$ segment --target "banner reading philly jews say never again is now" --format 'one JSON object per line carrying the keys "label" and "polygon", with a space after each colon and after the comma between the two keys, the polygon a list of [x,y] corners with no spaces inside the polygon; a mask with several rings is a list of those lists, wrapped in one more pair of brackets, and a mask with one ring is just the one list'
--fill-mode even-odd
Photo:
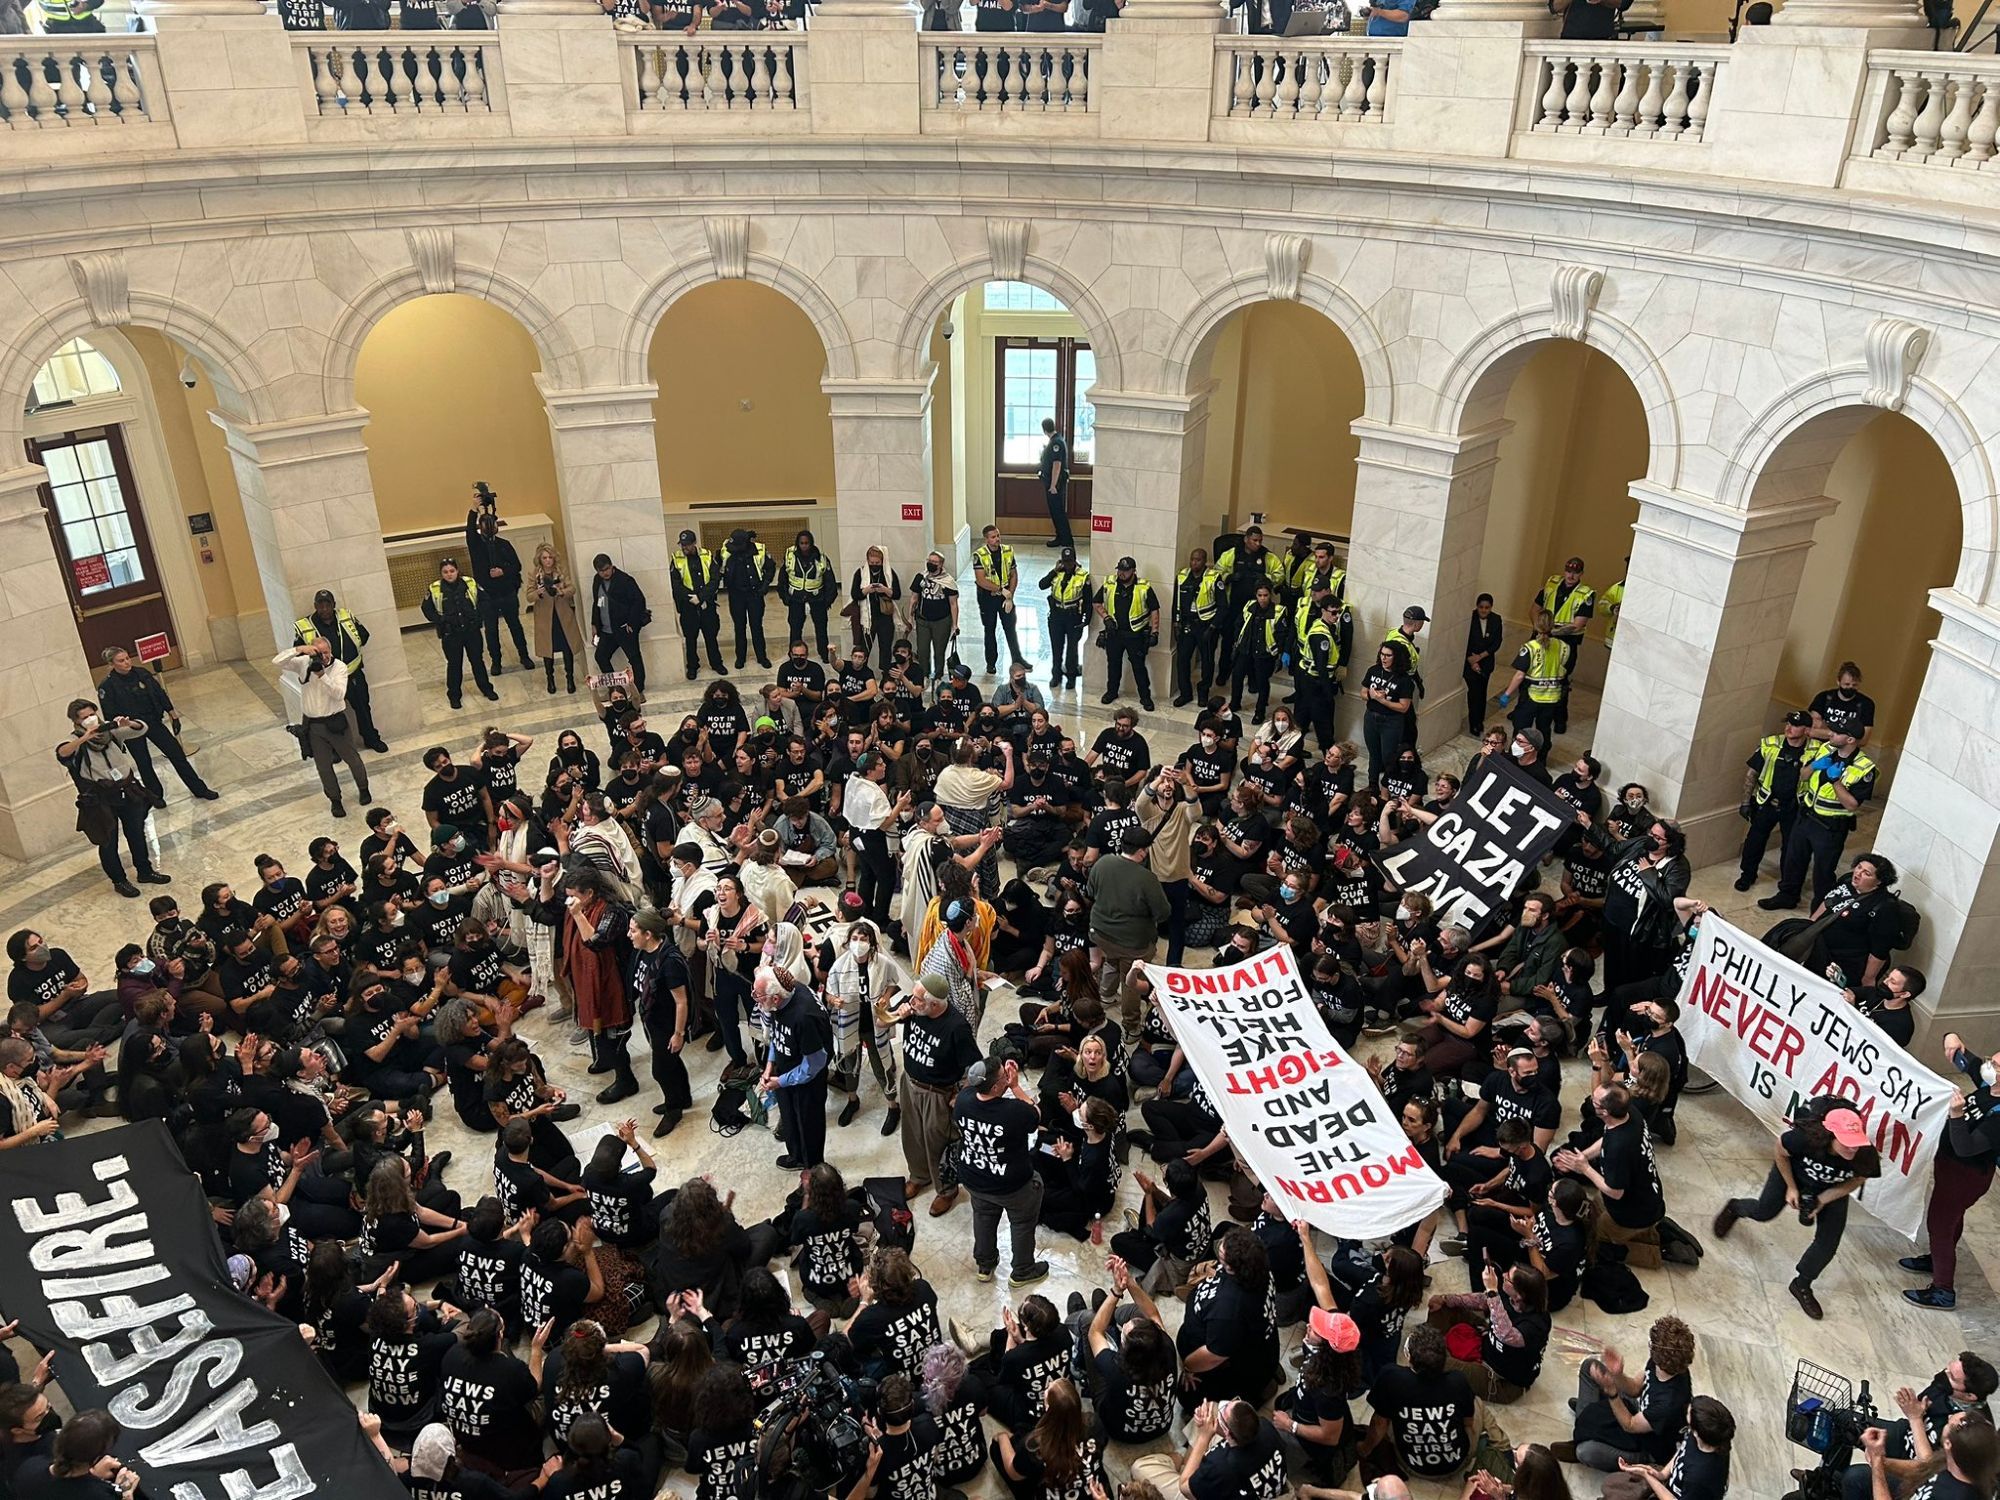
{"label": "banner reading philly jews say never again is now", "polygon": [[1881,1176],[1866,1183],[1855,1197],[1882,1223],[1914,1239],[1924,1220],[1939,1137],[1946,1126],[1953,1085],[1931,1072],[1846,1001],[1840,990],[1711,913],[1702,915],[1679,1000],[1679,1029],[1687,1044],[1690,1064],[1708,1073],[1777,1134],[1808,1098],[1841,1095],[1861,1117],[1882,1160]]}
{"label": "banner reading philly jews say never again is now", "polygon": [[1421,1159],[1364,1068],[1334,1041],[1311,999],[1289,947],[1279,947],[1225,968],[1198,970],[1146,965],[1155,996],[1194,1070],[1220,1113],[1231,1141],[1289,1219],[1301,1218],[1331,1234],[1352,1239],[1386,1236],[1425,1217],[1445,1199],[1446,1187]]}

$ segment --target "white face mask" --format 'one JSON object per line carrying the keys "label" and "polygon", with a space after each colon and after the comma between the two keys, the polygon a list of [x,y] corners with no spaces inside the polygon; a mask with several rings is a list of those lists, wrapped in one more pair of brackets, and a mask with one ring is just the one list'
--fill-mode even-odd
{"label": "white face mask", "polygon": [[79,718],[79,726],[86,732],[93,732],[100,727],[102,721],[100,715],[93,713],[87,713]]}
{"label": "white face mask", "polygon": [[1080,1130],[1085,1129],[1085,1118],[1083,1110],[1080,1108],[1073,1112],[1072,1118],[1075,1126]]}
{"label": "white face mask", "polygon": [[1203,735],[1200,742],[1204,750],[1208,751],[1212,751],[1217,747],[1218,741],[1217,737],[1212,735]]}
{"label": "white face mask", "polygon": [[858,964],[867,962],[871,952],[870,946],[865,939],[851,939],[847,945],[848,953]]}
{"label": "white face mask", "polygon": [[291,1210],[288,1204],[278,1203],[275,1207],[276,1224],[281,1228],[288,1224],[291,1214]]}
{"label": "white face mask", "polygon": [[1414,920],[1416,914],[1413,910],[1405,905],[1398,905],[1396,916],[1398,921],[1407,922]]}
{"label": "white face mask", "polygon": [[1511,747],[1511,753],[1514,759],[1524,759],[1528,753],[1528,747],[1516,741]]}
{"label": "white face mask", "polygon": [[280,1134],[280,1129],[277,1123],[273,1122],[266,1127],[259,1135],[258,1140],[262,1143],[267,1144],[275,1142]]}
{"label": "white face mask", "polygon": [[2000,1069],[1990,1060],[1981,1066],[1979,1076],[1986,1087],[1990,1089],[2000,1086]]}

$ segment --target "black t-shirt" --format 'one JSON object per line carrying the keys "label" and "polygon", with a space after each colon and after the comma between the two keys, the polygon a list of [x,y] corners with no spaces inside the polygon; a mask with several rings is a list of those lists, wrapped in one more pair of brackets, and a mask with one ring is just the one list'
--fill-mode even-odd
{"label": "black t-shirt", "polygon": [[1855,1176],[1855,1163],[1850,1159],[1842,1158],[1830,1150],[1823,1153],[1811,1149],[1807,1132],[1795,1128],[1785,1131],[1778,1143],[1790,1158],[1793,1177],[1802,1195],[1818,1195],[1838,1186]]}
{"label": "black t-shirt", "polygon": [[1028,1440],[1017,1442],[1014,1448],[1014,1468],[1021,1476],[1020,1480],[1007,1479],[1009,1489],[1018,1500],[1088,1500],[1091,1481],[1104,1482],[1102,1455],[1097,1438],[1089,1437],[1084,1440],[1081,1453],[1081,1463],[1073,1479],[1065,1484],[1052,1483],[1046,1476],[1045,1465]]}
{"label": "black t-shirt", "polygon": [[1099,757],[1098,770],[1111,772],[1124,779],[1130,779],[1133,774],[1151,766],[1150,753],[1144,736],[1135,730],[1128,735],[1122,735],[1114,728],[1106,728],[1098,734],[1090,748]]}
{"label": "black t-shirt", "polygon": [[1141,821],[1137,813],[1130,808],[1119,808],[1106,806],[1092,816],[1085,834],[1085,845],[1102,853],[1115,853],[1120,850],[1123,837],[1128,829],[1141,826]]}
{"label": "black t-shirt", "polygon": [[1029,1339],[1002,1353],[995,1377],[996,1385],[1014,1390],[1024,1401],[1024,1418],[1019,1429],[1026,1430],[1039,1420],[1043,1407],[1043,1394],[1049,1382],[1070,1374],[1072,1341],[1067,1326],[1058,1325],[1052,1333],[1042,1339]]}
{"label": "black t-shirt", "polygon": [[716,1347],[717,1357],[735,1361],[752,1370],[769,1363],[798,1358],[810,1352],[816,1341],[805,1319],[789,1311],[775,1321],[754,1323],[748,1316],[738,1317],[721,1335]]}
{"label": "black t-shirt", "polygon": [[282,1186],[289,1172],[289,1163],[276,1140],[264,1144],[253,1152],[233,1151],[227,1171],[227,1176],[235,1208],[240,1208],[251,1199],[261,1195],[266,1187],[275,1189]]}
{"label": "black t-shirt", "polygon": [[[1198,741],[1179,756],[1177,764],[1187,769],[1195,783],[1200,786],[1213,786],[1228,779],[1237,767],[1237,751],[1220,743],[1213,749],[1206,749]],[[1205,809],[1212,812],[1218,805],[1223,792],[1202,793]]]}
{"label": "black t-shirt", "polygon": [[1551,1274],[1548,1282],[1549,1302],[1552,1309],[1559,1308],[1574,1298],[1587,1241],[1586,1233],[1581,1223],[1561,1224],[1548,1208],[1537,1209],[1533,1219],[1532,1233]]}
{"label": "black t-shirt", "polygon": [[687,1442],[686,1470],[697,1476],[695,1500],[756,1500],[757,1486],[756,1462],[758,1438],[753,1424],[747,1422],[739,1428],[712,1430],[696,1427]]}
{"label": "black t-shirt", "polygon": [[545,1321],[554,1321],[553,1338],[559,1337],[583,1313],[589,1293],[589,1277],[582,1269],[560,1262],[552,1264],[531,1257],[523,1262],[520,1272],[520,1304],[523,1327],[537,1328]]}
{"label": "black t-shirt", "polygon": [[1489,1103],[1488,1113],[1475,1139],[1468,1141],[1467,1145],[1484,1146],[1497,1145],[1497,1131],[1502,1124],[1515,1120],[1525,1121],[1534,1129],[1555,1129],[1561,1124],[1561,1106],[1559,1100],[1542,1087],[1532,1083],[1526,1090],[1518,1090],[1510,1072],[1495,1068],[1480,1087],[1480,1097]]}
{"label": "black t-shirt", "polygon": [[1176,1345],[1183,1361],[1196,1350],[1204,1347],[1227,1362],[1199,1376],[1203,1399],[1231,1397],[1253,1398],[1260,1395],[1278,1372],[1279,1354],[1274,1289],[1267,1283],[1261,1297],[1252,1294],[1231,1275],[1219,1269],[1199,1283],[1189,1297]]}
{"label": "black t-shirt", "polygon": [[1033,1176],[1033,1141],[1041,1119],[1035,1107],[1007,1094],[991,1099],[982,1098],[970,1085],[961,1091],[954,1105],[954,1121],[960,1134],[958,1174],[961,1182],[972,1192],[1003,1196],[1024,1187]]}
{"label": "black t-shirt", "polygon": [[[1316,1389],[1309,1385],[1302,1371],[1287,1397],[1279,1398],[1295,1422],[1311,1428],[1333,1420],[1342,1424],[1344,1440],[1352,1435],[1352,1414],[1347,1395],[1338,1389]],[[1331,1446],[1297,1435],[1297,1441],[1307,1454],[1317,1459],[1330,1460],[1337,1451],[1337,1446]]]}
{"label": "black t-shirt", "polygon": [[1642,1229],[1656,1224],[1664,1213],[1664,1197],[1654,1152],[1646,1127],[1635,1115],[1623,1124],[1606,1129],[1597,1168],[1607,1184],[1621,1193],[1618,1197],[1605,1199],[1605,1210],[1619,1226]]}
{"label": "black t-shirt", "polygon": [[589,1481],[560,1472],[548,1481],[542,1491],[543,1500],[652,1500],[653,1486],[649,1481],[646,1462],[637,1449],[621,1446],[609,1455],[609,1473],[605,1477]]}
{"label": "black t-shirt", "polygon": [[520,1273],[528,1249],[516,1239],[508,1238],[484,1242],[467,1237],[459,1242],[458,1263],[459,1303],[466,1308],[488,1307],[499,1313],[510,1326],[518,1325]]}
{"label": "black t-shirt", "polygon": [[645,1359],[638,1353],[627,1351],[608,1355],[609,1369],[602,1378],[568,1394],[561,1389],[565,1362],[561,1348],[553,1348],[544,1363],[541,1390],[548,1430],[558,1443],[564,1443],[575,1420],[588,1413],[598,1413],[620,1434],[644,1434],[651,1426]]}
{"label": "black t-shirt", "polygon": [[453,950],[448,967],[451,982],[460,993],[494,995],[505,975],[497,949],[490,943],[482,942],[475,947]]}
{"label": "black t-shirt", "polygon": [[51,1473],[48,1461],[38,1458],[24,1465],[13,1481],[13,1488],[18,1500],[120,1500],[120,1493],[108,1482],[87,1474],[58,1478]]}
{"label": "black t-shirt", "polygon": [[848,1338],[856,1354],[864,1360],[878,1356],[906,1375],[920,1378],[923,1353],[942,1338],[935,1291],[926,1283],[919,1281],[906,1305],[892,1307],[876,1302],[862,1308],[850,1325]]}
{"label": "black t-shirt", "polygon": [[622,1169],[605,1177],[586,1170],[582,1183],[588,1194],[593,1225],[599,1235],[611,1244],[627,1247],[644,1243],[652,1237],[644,1212],[653,1199],[652,1185],[656,1176],[656,1168]]}
{"label": "black t-shirt", "polygon": [[1509,1346],[1501,1341],[1490,1324],[1481,1330],[1481,1360],[1500,1378],[1524,1389],[1532,1386],[1539,1375],[1552,1324],[1548,1313],[1531,1311],[1509,1304],[1508,1315],[1522,1340],[1519,1346]]}
{"label": "black t-shirt", "polygon": [[496,1154],[494,1164],[495,1190],[507,1219],[513,1221],[529,1208],[539,1211],[546,1208],[552,1200],[553,1195],[547,1183],[531,1162],[515,1162],[503,1149]]}
{"label": "black t-shirt", "polygon": [[381,1417],[385,1427],[407,1429],[429,1420],[439,1384],[441,1363],[446,1353],[458,1345],[454,1335],[438,1330],[434,1316],[424,1308],[412,1333],[401,1339],[376,1339],[370,1349],[368,1370],[369,1410]]}
{"label": "black t-shirt", "polygon": [[450,823],[465,835],[469,844],[483,841],[485,822],[484,809],[481,803],[482,779],[474,770],[461,767],[449,778],[434,774],[427,780],[420,803],[427,813],[434,813],[438,823]]}
{"label": "black t-shirt", "polygon": [[942,573],[932,573],[928,571],[914,576],[911,581],[910,591],[917,618],[930,621],[941,621],[949,618],[952,604],[958,592],[954,583]]}
{"label": "black t-shirt", "polygon": [[304,885],[296,878],[285,876],[259,890],[253,901],[253,907],[259,914],[272,916],[273,920],[281,923],[290,919],[308,903]]}
{"label": "black t-shirt", "polygon": [[1685,1372],[1663,1381],[1649,1364],[1645,1371],[1641,1390],[1634,1405],[1637,1413],[1646,1417],[1651,1431],[1642,1438],[1643,1447],[1651,1463],[1665,1462],[1684,1426],[1692,1396],[1692,1374]]}
{"label": "black t-shirt", "polygon": [[1192,1264],[1208,1257],[1212,1235],[1210,1211],[1205,1195],[1193,1200],[1172,1199],[1159,1211],[1150,1227],[1150,1235],[1170,1255]]}
{"label": "black t-shirt", "polygon": [[1177,1383],[1177,1372],[1171,1370],[1163,1379],[1149,1384],[1134,1384],[1126,1373],[1116,1348],[1106,1348],[1091,1359],[1099,1390],[1093,1407],[1108,1436],[1116,1442],[1147,1443],[1165,1435],[1170,1428],[1175,1410],[1174,1394]]}
{"label": "black t-shirt", "polygon": [[1677,1500],[1724,1500],[1728,1487],[1730,1456],[1727,1447],[1713,1452],[1701,1449],[1691,1431],[1683,1431],[1666,1475],[1669,1488]]}
{"label": "black t-shirt", "polygon": [[986,1385],[978,1373],[969,1371],[960,1384],[954,1400],[934,1417],[940,1441],[931,1454],[932,1469],[939,1485],[961,1486],[981,1472],[987,1462],[987,1451],[981,1416],[987,1404]]}
{"label": "black t-shirt", "polygon": [[1819,692],[1809,705],[1809,712],[1818,716],[1826,725],[1829,732],[1844,733],[1860,738],[1875,721],[1875,703],[1867,694],[1857,692],[1850,698],[1844,698],[1836,687]]}
{"label": "black t-shirt", "polygon": [[903,1025],[904,1070],[913,1081],[937,1088],[955,1087],[981,1055],[968,1022],[955,1007],[949,1006],[936,1018],[913,1014]]}
{"label": "black t-shirt", "polygon": [[[1416,695],[1414,681],[1409,674],[1385,671],[1378,665],[1370,667],[1363,680],[1364,691],[1371,689],[1382,692],[1391,699],[1406,700],[1413,704]],[[1367,700],[1366,713],[1399,718],[1403,716],[1372,699]]]}
{"label": "black t-shirt", "polygon": [[526,1467],[539,1461],[542,1434],[530,1411],[539,1391],[525,1361],[503,1350],[482,1358],[460,1343],[444,1353],[440,1368],[438,1419],[450,1427],[459,1442],[461,1454],[501,1463],[510,1468]]}
{"label": "black t-shirt", "polygon": [[1218,1441],[1212,1445],[1186,1487],[1193,1500],[1276,1500],[1288,1492],[1284,1454],[1274,1425],[1267,1419],[1260,1419],[1255,1437],[1242,1447]]}
{"label": "black t-shirt", "polygon": [[837,1301],[846,1294],[847,1282],[861,1269],[861,1256],[856,1234],[861,1221],[861,1207],[847,1199],[832,1222],[822,1223],[818,1215],[804,1206],[793,1216],[789,1242],[798,1252],[794,1262],[802,1286],[813,1295]]}
{"label": "black t-shirt", "polygon": [[1467,1432],[1477,1399],[1463,1374],[1448,1370],[1439,1376],[1420,1376],[1407,1366],[1393,1365],[1382,1370],[1367,1395],[1372,1410],[1387,1421],[1397,1454],[1408,1468],[1423,1476],[1444,1477],[1456,1474],[1470,1457]]}

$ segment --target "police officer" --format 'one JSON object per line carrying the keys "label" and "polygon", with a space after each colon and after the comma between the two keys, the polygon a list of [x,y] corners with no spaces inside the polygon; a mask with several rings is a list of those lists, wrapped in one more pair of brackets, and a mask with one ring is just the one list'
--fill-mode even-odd
{"label": "police officer", "polygon": [[498,695],[491,685],[481,651],[480,591],[475,581],[462,575],[455,559],[447,557],[441,561],[439,578],[431,584],[422,599],[421,608],[426,619],[435,627],[445,656],[447,693],[451,709],[461,709],[463,667],[469,661],[475,682],[484,697],[497,701]]}
{"label": "police officer", "polygon": [[1258,583],[1237,633],[1230,659],[1230,711],[1240,712],[1245,685],[1255,689],[1256,699],[1252,722],[1262,723],[1268,708],[1271,677],[1288,642],[1286,613],[1269,582]]}
{"label": "police officer", "polygon": [[1547,611],[1551,616],[1554,638],[1570,647],[1559,699],[1552,723],[1555,734],[1566,733],[1572,677],[1579,658],[1586,626],[1594,611],[1595,597],[1593,591],[1581,582],[1585,564],[1579,556],[1566,559],[1562,573],[1549,578],[1532,602],[1533,607]]}
{"label": "police officer", "polygon": [[719,621],[717,599],[721,580],[713,554],[699,546],[695,532],[683,529],[678,538],[678,550],[672,561],[670,576],[672,591],[683,639],[687,680],[697,680],[699,669],[698,641],[705,639],[710,666],[718,674],[725,672],[718,641]]}
{"label": "police officer", "polygon": [[[1175,650],[1173,671],[1174,707],[1187,706],[1196,695],[1206,700],[1213,687],[1216,642],[1215,635],[1220,608],[1221,575],[1208,564],[1207,550],[1198,546],[1190,551],[1188,565],[1177,574],[1173,614]],[[1194,686],[1198,665],[1199,687]]]}
{"label": "police officer", "polygon": [[124,646],[107,647],[100,658],[111,668],[99,685],[98,698],[109,721],[128,719],[145,724],[146,735],[124,742],[138,768],[142,783],[157,802],[164,804],[163,786],[151,760],[151,749],[158,749],[194,796],[202,800],[216,800],[220,795],[207,785],[179,742],[180,718],[163,683]]}
{"label": "police officer", "polygon": [[[1041,425],[1045,440],[1038,462],[1037,473],[1045,494],[1045,501],[1053,530],[1048,546],[1073,551],[1075,545],[1067,512],[1071,465],[1068,445],[1053,419],[1044,418]],[[976,29],[1008,29],[1004,27],[990,28],[984,23],[992,9],[982,0],[976,16]]]}
{"label": "police officer", "polygon": [[828,612],[831,599],[837,588],[830,562],[817,547],[813,533],[802,529],[795,538],[795,545],[786,551],[780,585],[781,596],[788,605],[791,641],[803,640],[805,620],[810,611],[816,631],[819,658],[832,662],[828,642]]}
{"label": "police officer", "polygon": [[1159,603],[1150,585],[1138,577],[1133,557],[1120,558],[1113,573],[1106,575],[1096,599],[1104,649],[1107,653],[1107,689],[1100,701],[1109,705],[1119,697],[1124,663],[1129,658],[1142,707],[1150,712],[1155,706],[1151,691],[1147,652],[1158,639]]}
{"label": "police officer", "polygon": [[1337,743],[1334,728],[1337,695],[1336,672],[1341,662],[1339,643],[1339,625],[1343,604],[1333,591],[1322,594],[1315,614],[1298,637],[1293,669],[1298,688],[1296,705],[1299,722],[1312,725],[1322,753]]}
{"label": "police officer", "polygon": [[1066,545],[1061,551],[1057,565],[1040,580],[1039,588],[1049,592],[1048,623],[1052,655],[1050,686],[1059,689],[1066,679],[1073,688],[1080,678],[1080,646],[1090,594],[1088,573],[1079,566],[1074,548]]}
{"label": "police officer", "polygon": [[1819,753],[1804,764],[1799,786],[1799,812],[1783,847],[1778,892],[1757,904],[1768,911],[1798,907],[1809,864],[1813,883],[1811,906],[1816,907],[1835,882],[1841,850],[1854,826],[1861,806],[1872,796],[1877,768],[1851,733],[1830,732]]}
{"label": "police officer", "polygon": [[1218,639],[1218,661],[1232,660],[1244,617],[1259,585],[1268,584],[1273,600],[1281,599],[1287,583],[1286,559],[1265,546],[1261,527],[1254,524],[1244,530],[1239,546],[1226,549],[1216,561],[1216,570],[1229,589],[1227,607],[1222,619]]}
{"label": "police officer", "polygon": [[1316,616],[1319,602],[1329,593],[1344,605],[1345,571],[1335,562],[1335,550],[1331,542],[1320,541],[1313,544],[1307,557],[1293,563],[1289,583],[1301,630]]}
{"label": "police officer", "polygon": [[353,714],[356,730],[364,747],[378,754],[389,751],[373,722],[362,652],[369,638],[369,629],[345,608],[337,606],[334,592],[323,588],[315,594],[312,613],[295,621],[294,646],[304,646],[323,636],[332,641],[334,658],[347,667],[346,701]]}
{"label": "police officer", "polygon": [[531,670],[534,664],[520,618],[520,594],[523,572],[522,562],[511,542],[500,536],[495,494],[481,482],[474,486],[480,504],[468,512],[465,536],[471,575],[478,585],[480,613],[492,672],[497,675],[504,671],[499,623],[506,620],[523,670]]}
{"label": "police officer", "polygon": [[1740,873],[1733,888],[1745,892],[1753,886],[1773,829],[1778,832],[1781,855],[1792,830],[1800,806],[1799,783],[1802,768],[1820,757],[1826,745],[1811,736],[1812,715],[1805,710],[1794,710],[1786,714],[1781,732],[1763,737],[1746,762],[1745,797],[1739,811],[1749,825],[1741,850]]}
{"label": "police officer", "polygon": [[97,13],[102,7],[103,0],[43,0],[42,9],[45,31],[50,34],[104,33],[107,29]]}
{"label": "police officer", "polygon": [[1517,653],[1513,663],[1513,675],[1507,688],[1500,694],[1499,703],[1504,710],[1513,702],[1512,722],[1517,731],[1532,726],[1542,731],[1545,744],[1552,744],[1552,731],[1565,693],[1573,647],[1553,634],[1554,623],[1548,610],[1539,608],[1534,615],[1534,633]]}
{"label": "police officer", "polygon": [[1001,542],[999,527],[990,524],[983,528],[982,543],[973,553],[975,591],[983,627],[986,673],[992,674],[998,671],[998,646],[996,626],[1005,633],[1011,652],[1010,661],[1025,660],[1016,631],[1014,594],[1018,583],[1018,569],[1013,548]]}
{"label": "police officer", "polygon": [[747,654],[752,645],[760,667],[771,668],[764,637],[764,598],[776,579],[776,563],[752,531],[737,527],[726,540],[722,565],[723,586],[729,601],[735,640],[736,668],[739,672],[747,666]]}
{"label": "police officer", "polygon": [[[1409,658],[1407,670],[1419,700],[1425,696],[1426,688],[1420,669],[1421,652],[1416,640],[1430,617],[1422,606],[1413,604],[1403,611],[1400,626],[1386,633],[1382,645],[1399,645]],[[1406,742],[1413,748],[1417,747],[1418,719],[1414,704],[1405,718]]]}

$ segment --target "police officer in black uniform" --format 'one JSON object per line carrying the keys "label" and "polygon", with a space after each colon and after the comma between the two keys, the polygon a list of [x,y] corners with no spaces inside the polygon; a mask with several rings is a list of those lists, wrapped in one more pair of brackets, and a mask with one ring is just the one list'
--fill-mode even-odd
{"label": "police officer in black uniform", "polygon": [[719,675],[725,671],[719,648],[719,618],[717,601],[721,578],[712,553],[699,546],[695,532],[683,529],[678,538],[679,551],[671,563],[670,580],[684,644],[685,664],[688,680],[696,680],[699,671],[698,642],[705,639],[710,666]]}
{"label": "police officer in black uniform", "polygon": [[[1044,418],[1041,425],[1045,436],[1044,447],[1039,457],[1037,474],[1044,490],[1046,504],[1054,531],[1048,547],[1073,550],[1075,546],[1067,512],[1071,462],[1069,447],[1053,419]],[[984,21],[988,11],[983,5],[976,18],[979,23]],[[989,29],[982,24],[977,29]]]}
{"label": "police officer in black uniform", "polygon": [[491,685],[481,651],[480,591],[474,581],[462,575],[455,559],[447,557],[440,563],[440,575],[425,592],[421,605],[424,616],[435,627],[446,660],[446,682],[449,704],[455,710],[462,708],[462,671],[468,660],[476,683],[485,698],[497,701],[498,695]]}
{"label": "police officer in black uniform", "polygon": [[737,527],[725,542],[722,566],[723,587],[728,597],[735,637],[736,669],[745,669],[751,647],[760,666],[771,667],[764,636],[764,598],[776,580],[776,564],[753,531]]}
{"label": "police officer in black uniform", "polygon": [[1049,591],[1047,619],[1052,654],[1050,687],[1061,687],[1066,676],[1069,687],[1074,687],[1081,676],[1080,646],[1091,596],[1088,572],[1079,566],[1074,547],[1063,546],[1057,566],[1040,579],[1039,588]]}
{"label": "police officer in black uniform", "polygon": [[1142,707],[1151,712],[1155,706],[1151,690],[1147,653],[1158,637],[1160,603],[1149,584],[1137,577],[1135,560],[1129,556],[1119,559],[1114,575],[1106,579],[1097,596],[1103,642],[1107,655],[1107,690],[1100,700],[1108,705],[1119,697],[1124,662],[1129,659]]}
{"label": "police officer in black uniform", "polygon": [[1786,714],[1781,733],[1763,737],[1746,762],[1745,799],[1738,811],[1749,825],[1741,851],[1739,875],[1733,888],[1747,892],[1754,884],[1773,830],[1777,832],[1781,852],[1785,846],[1799,810],[1798,785],[1802,766],[1817,758],[1824,747],[1811,737],[1812,715],[1808,710],[1794,710]]}
{"label": "police officer in black uniform", "polygon": [[[481,481],[473,485],[479,504],[468,512],[465,534],[470,572],[478,587],[478,603],[491,670],[496,675],[504,672],[499,626],[503,619],[507,622],[522,668],[531,670],[534,665],[519,616],[523,569],[521,559],[511,542],[500,536],[496,505],[498,496]],[[404,9],[404,28],[411,29],[411,11]],[[435,30],[435,9],[431,13]]]}

